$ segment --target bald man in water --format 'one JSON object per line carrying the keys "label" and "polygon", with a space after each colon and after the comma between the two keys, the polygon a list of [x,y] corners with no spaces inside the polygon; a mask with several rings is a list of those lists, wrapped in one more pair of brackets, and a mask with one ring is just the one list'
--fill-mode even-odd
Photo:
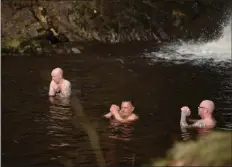
{"label": "bald man in water", "polygon": [[63,70],[60,68],[56,68],[51,72],[52,80],[50,84],[49,95],[50,96],[54,96],[58,95],[60,97],[70,97],[71,93],[71,83],[67,80],[63,78]]}
{"label": "bald man in water", "polygon": [[191,125],[188,125],[186,119],[186,117],[190,115],[191,113],[191,112],[188,106],[183,106],[181,109],[181,118],[180,123],[181,127],[186,128],[198,128],[211,129],[215,127],[216,123],[212,115],[215,108],[213,101],[209,100],[203,100],[198,107],[198,114],[201,118],[200,120],[194,121],[196,122]]}

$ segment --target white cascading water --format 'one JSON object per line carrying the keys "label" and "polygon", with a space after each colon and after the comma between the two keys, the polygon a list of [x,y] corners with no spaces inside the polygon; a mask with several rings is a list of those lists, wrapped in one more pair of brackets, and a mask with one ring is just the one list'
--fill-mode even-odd
{"label": "white cascading water", "polygon": [[170,44],[163,47],[157,52],[145,53],[145,57],[150,57],[154,62],[166,60],[164,61],[171,61],[178,64],[194,60],[194,63],[202,63],[208,60],[210,60],[214,62],[231,62],[231,16],[226,26],[224,26],[223,30],[222,35],[219,39],[209,42],[205,43],[201,42],[194,43],[190,42],[181,42],[181,44]]}

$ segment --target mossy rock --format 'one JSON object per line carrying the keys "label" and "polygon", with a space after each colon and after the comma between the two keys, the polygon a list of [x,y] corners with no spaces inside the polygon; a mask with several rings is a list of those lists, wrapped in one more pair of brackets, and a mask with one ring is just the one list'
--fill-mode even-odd
{"label": "mossy rock", "polygon": [[2,45],[3,43],[3,48],[9,48],[10,50],[10,48],[14,49],[18,48],[23,41],[24,40],[16,39],[6,38],[8,39],[4,39]]}

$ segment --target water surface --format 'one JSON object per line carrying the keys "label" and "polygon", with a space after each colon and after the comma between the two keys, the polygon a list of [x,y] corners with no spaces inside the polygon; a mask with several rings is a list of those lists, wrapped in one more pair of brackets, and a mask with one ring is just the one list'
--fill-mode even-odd
{"label": "water surface", "polygon": [[[88,48],[85,53],[77,55],[57,55],[37,57],[33,56],[10,56],[2,57],[2,160],[3,164],[10,166],[49,165],[82,166],[96,165],[96,159],[91,147],[88,136],[82,126],[74,127],[72,123],[73,114],[71,108],[53,105],[49,101],[47,95],[49,83],[49,74],[53,68],[60,67],[64,69],[64,75],[72,84],[73,91],[78,95],[84,108],[85,113],[99,135],[101,147],[107,164],[112,165],[126,165],[131,166],[135,165],[148,164],[152,158],[163,157],[174,141],[182,139],[179,126],[180,108],[184,105],[190,106],[193,117],[197,118],[197,106],[204,99],[212,99],[215,103],[217,108],[215,114],[218,123],[217,128],[227,128],[231,126],[232,94],[231,61],[227,58],[215,56],[215,53],[208,53],[209,58],[199,60],[199,53],[179,53],[180,57],[168,59],[167,55],[173,55],[169,48],[164,51],[162,46],[151,47],[145,44],[139,44],[127,45],[119,44],[117,45],[98,45]],[[112,103],[120,104],[123,98],[133,98],[136,108],[136,113],[140,118],[136,123],[129,125],[121,125],[113,121],[106,120],[101,116],[106,113]]]}

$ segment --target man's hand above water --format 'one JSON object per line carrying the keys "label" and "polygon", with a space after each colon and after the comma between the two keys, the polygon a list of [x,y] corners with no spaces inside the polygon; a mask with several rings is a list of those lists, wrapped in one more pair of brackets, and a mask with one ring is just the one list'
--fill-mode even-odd
{"label": "man's hand above water", "polygon": [[191,112],[190,108],[187,106],[183,106],[181,109],[182,113],[181,111],[181,115],[190,116]]}
{"label": "man's hand above water", "polygon": [[111,118],[113,115],[118,114],[119,110],[120,110],[119,106],[118,106],[114,104],[112,106],[111,104],[110,110],[111,111],[103,116],[106,118]]}
{"label": "man's hand above water", "polygon": [[114,114],[119,112],[120,111],[120,107],[114,104],[112,106],[111,104],[110,111],[114,116]]}

